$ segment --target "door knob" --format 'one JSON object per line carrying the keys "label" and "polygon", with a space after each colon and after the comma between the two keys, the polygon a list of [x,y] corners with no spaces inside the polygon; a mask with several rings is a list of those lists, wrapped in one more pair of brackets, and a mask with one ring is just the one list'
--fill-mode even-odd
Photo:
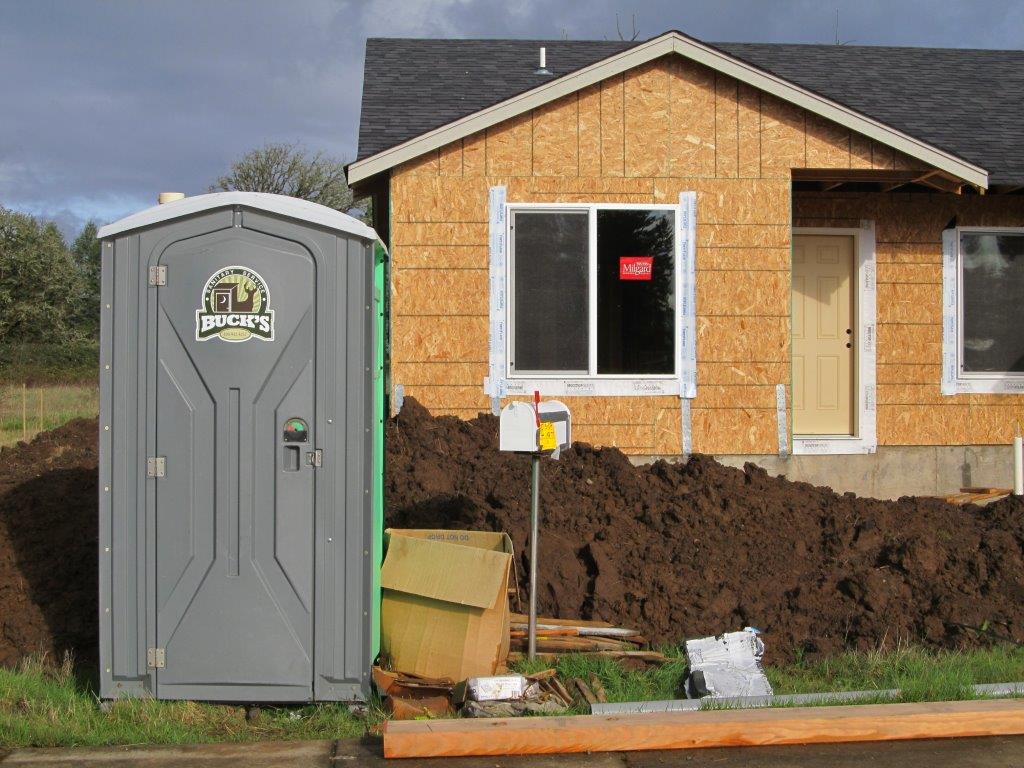
{"label": "door knob", "polygon": [[847,347],[845,348],[851,348],[852,346],[853,345],[849,342],[847,342],[845,346]]}
{"label": "door knob", "polygon": [[846,334],[848,335],[852,335],[852,329],[848,329],[850,328],[846,329]]}

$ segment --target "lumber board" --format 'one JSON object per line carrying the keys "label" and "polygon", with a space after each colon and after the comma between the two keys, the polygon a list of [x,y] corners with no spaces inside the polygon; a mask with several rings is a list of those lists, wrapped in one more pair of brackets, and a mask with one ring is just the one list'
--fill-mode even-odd
{"label": "lumber board", "polygon": [[980,700],[974,701],[744,710],[557,717],[391,721],[384,724],[384,755],[388,758],[484,756],[677,749],[901,740],[1024,734],[1024,700]]}
{"label": "lumber board", "polygon": [[[609,623],[595,620],[573,619],[565,619],[550,617],[542,617],[538,616],[537,621],[537,627],[571,627],[575,628],[584,627],[596,627],[611,628],[615,626]],[[528,627],[528,615],[512,612],[510,618],[510,625]]]}

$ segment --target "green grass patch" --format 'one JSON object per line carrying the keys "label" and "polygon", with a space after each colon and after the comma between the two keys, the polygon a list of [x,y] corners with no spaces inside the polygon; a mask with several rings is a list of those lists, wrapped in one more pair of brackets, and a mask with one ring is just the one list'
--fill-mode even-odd
{"label": "green grass patch", "polygon": [[[359,738],[385,717],[376,702],[365,720],[356,717],[342,704],[265,707],[257,718],[247,722],[243,706],[133,699],[115,701],[106,712],[100,709],[94,680],[67,662],[61,665],[34,660],[15,670],[0,669],[0,747],[128,745]],[[888,652],[848,653],[830,659],[767,668],[767,674],[777,694],[899,689],[904,693],[898,698],[872,697],[856,704],[973,699],[972,684],[1024,682],[1024,647],[996,646],[988,648],[956,652],[907,648]],[[669,664],[631,670],[610,659],[567,654],[555,664],[563,683],[577,676],[588,682],[592,673],[600,679],[610,702],[680,699],[687,669],[685,657],[679,649],[668,650]],[[515,664],[516,670],[527,674],[548,668],[544,662]],[[583,713],[583,708],[571,710],[570,714]],[[847,704],[837,700],[825,703]]]}
{"label": "green grass patch", "polygon": [[91,418],[97,416],[99,401],[98,386],[94,383],[50,384],[42,385],[0,384],[0,447],[13,444],[21,440],[30,440],[41,431],[52,429],[76,418]]}
{"label": "green grass patch", "polygon": [[332,739],[362,737],[367,731],[367,723],[379,718],[379,713],[373,711],[369,720],[362,720],[351,714],[345,705],[327,704],[265,708],[251,721],[246,720],[244,707],[193,702],[158,701],[150,699],[127,699],[116,701],[106,712],[100,709],[95,685],[88,677],[76,672],[69,662],[59,665],[37,661],[24,663],[17,671],[0,668],[0,747],[92,746]]}
{"label": "green grass patch", "polygon": [[[821,693],[899,689],[902,694],[896,698],[882,696],[861,700],[856,703],[942,701],[976,699],[972,685],[1024,681],[1024,647],[1000,645],[965,651],[935,651],[912,647],[865,653],[852,652],[815,662],[804,662],[765,668],[775,694]],[[590,674],[595,674],[603,683],[609,702],[649,701],[683,698],[687,664],[682,649],[662,649],[672,660],[664,666],[635,670],[625,669],[614,660],[575,655],[562,656],[555,666],[563,682],[577,676],[589,683]],[[545,669],[546,662],[524,662],[516,664],[516,670],[527,674]],[[837,704],[851,703],[837,700]]]}
{"label": "green grass patch", "polygon": [[898,689],[902,692],[899,701],[941,701],[973,698],[972,685],[1024,681],[1024,647],[1000,644],[985,648],[960,651],[933,651],[912,647],[883,652],[848,653],[814,662],[801,662],[785,666],[767,668],[766,673],[776,694]]}

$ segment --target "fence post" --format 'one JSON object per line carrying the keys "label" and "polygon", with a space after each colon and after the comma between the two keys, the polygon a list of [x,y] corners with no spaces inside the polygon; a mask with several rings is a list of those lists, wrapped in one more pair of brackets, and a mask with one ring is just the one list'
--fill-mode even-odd
{"label": "fence post", "polygon": [[39,390],[39,411],[38,416],[39,430],[40,432],[44,431],[44,391],[42,387]]}
{"label": "fence post", "polygon": [[23,382],[22,391],[22,439],[27,441],[27,386],[26,382]]}

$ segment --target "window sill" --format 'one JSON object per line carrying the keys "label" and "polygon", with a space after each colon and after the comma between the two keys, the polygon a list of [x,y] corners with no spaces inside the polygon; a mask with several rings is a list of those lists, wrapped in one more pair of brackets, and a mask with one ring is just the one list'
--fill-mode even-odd
{"label": "window sill", "polygon": [[547,397],[590,396],[680,396],[680,381],[678,377],[668,378],[664,377],[648,378],[636,378],[508,378],[500,382],[504,396],[532,395],[533,391],[540,391],[542,395]]}
{"label": "window sill", "polygon": [[971,394],[1024,394],[1024,377],[986,378],[975,378],[957,378],[950,381],[943,380],[941,391],[942,395]]}

